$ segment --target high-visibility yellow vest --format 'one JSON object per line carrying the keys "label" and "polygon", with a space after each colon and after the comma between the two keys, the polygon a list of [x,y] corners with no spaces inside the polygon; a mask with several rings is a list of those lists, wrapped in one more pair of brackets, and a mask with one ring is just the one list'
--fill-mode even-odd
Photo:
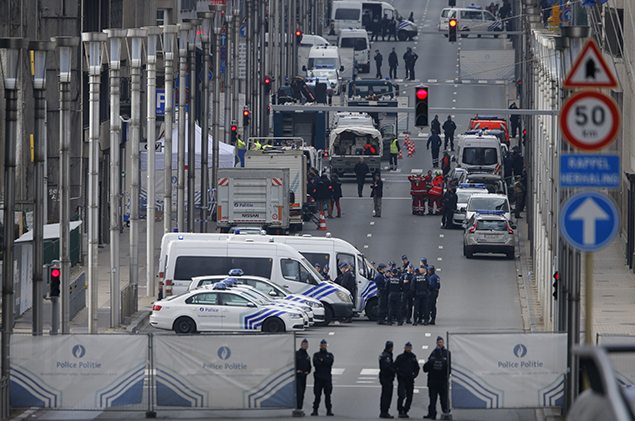
{"label": "high-visibility yellow vest", "polygon": [[246,149],[246,144],[242,139],[238,138],[237,139],[237,148],[242,150],[245,149]]}
{"label": "high-visibility yellow vest", "polygon": [[254,142],[253,149],[254,150],[261,150],[262,148],[262,147],[261,143],[257,140]]}
{"label": "high-visibility yellow vest", "polygon": [[390,153],[393,154],[397,154],[399,153],[398,144],[398,139],[396,138],[391,142],[390,147]]}

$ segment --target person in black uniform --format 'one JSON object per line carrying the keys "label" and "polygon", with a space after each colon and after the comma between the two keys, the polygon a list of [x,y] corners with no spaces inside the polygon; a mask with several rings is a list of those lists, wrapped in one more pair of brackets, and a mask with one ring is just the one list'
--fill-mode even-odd
{"label": "person in black uniform", "polygon": [[412,324],[413,297],[412,294],[412,283],[414,279],[414,268],[408,261],[408,266],[402,270],[403,276],[402,274],[404,292],[403,297],[403,308],[402,319],[405,319],[406,324]]}
{"label": "person in black uniform", "polygon": [[[345,288],[351,293],[353,301],[353,308],[355,308],[356,302],[357,290],[357,286],[354,275],[351,271],[350,265],[347,262],[343,261],[337,265],[340,271],[340,275],[336,278],[335,282]],[[346,321],[351,323],[352,319],[351,318]]]}
{"label": "person in black uniform", "polygon": [[441,133],[441,125],[439,120],[438,115],[435,115],[434,119],[430,122],[431,134],[435,134],[440,135]]}
{"label": "person in black uniform", "polygon": [[395,366],[393,360],[393,341],[387,341],[384,350],[379,357],[379,378],[381,386],[380,407],[380,418],[394,418],[389,413],[393,393],[395,373]]}
{"label": "person in black uniform", "polygon": [[444,132],[444,149],[448,149],[448,142],[452,151],[454,151],[454,134],[456,129],[456,125],[452,118],[450,114],[444,123],[442,127]]}
{"label": "person in black uniform", "polygon": [[435,272],[435,267],[431,265],[428,268],[428,274],[427,278],[428,282],[428,302],[429,322],[431,325],[435,325],[437,310],[436,306],[440,288],[440,278]]}
{"label": "person in black uniform", "polygon": [[388,289],[385,274],[386,266],[384,263],[380,263],[377,267],[377,274],[374,279],[374,281],[377,287],[378,295],[378,303],[377,318],[378,324],[384,324],[387,316],[388,310]]}
{"label": "person in black uniform", "polygon": [[412,294],[414,305],[414,321],[413,325],[415,326],[422,323],[427,326],[428,322],[428,314],[427,310],[428,292],[428,284],[425,266],[422,264],[419,268],[415,270],[414,277],[411,286]]}
{"label": "person in black uniform", "polygon": [[402,264],[402,269],[401,267],[402,272],[405,272],[408,268],[410,265],[409,259],[408,258],[405,254],[401,256]]}
{"label": "person in black uniform", "polygon": [[454,187],[450,187],[444,194],[442,199],[443,205],[442,227],[448,229],[446,228],[451,228],[453,216],[457,206],[458,201],[458,197],[456,193],[456,189]]}
{"label": "person in black uniform", "polygon": [[437,412],[436,407],[437,397],[439,397],[443,414],[449,414],[450,410],[448,402],[448,377],[451,371],[451,354],[444,346],[444,340],[440,335],[437,339],[437,346],[430,355],[427,362],[423,366],[424,372],[428,372],[428,379],[427,384],[429,392],[429,401],[428,414],[422,418],[426,419],[436,419]]}
{"label": "person in black uniform", "polygon": [[399,413],[399,418],[408,418],[408,414],[412,401],[414,389],[414,382],[419,373],[420,369],[416,355],[412,351],[412,344],[408,341],[405,345],[403,353],[397,356],[395,363],[395,367],[398,383],[398,393],[397,406]]}
{"label": "person in black uniform", "polygon": [[301,347],[297,350],[295,355],[296,375],[296,390],[297,404],[296,409],[293,413],[294,416],[299,417],[304,416],[303,406],[306,387],[306,379],[311,370],[311,359],[307,352],[308,346],[308,341],[305,337],[301,343]]}
{"label": "person in black uniform", "polygon": [[403,321],[401,315],[401,306],[403,290],[403,281],[398,274],[398,269],[395,268],[391,269],[387,282],[388,284],[388,325],[393,325],[393,319],[397,321],[399,326],[403,325]]}
{"label": "person in black uniform", "polygon": [[325,404],[327,411],[327,416],[333,416],[331,399],[332,387],[332,375],[331,371],[334,363],[334,355],[327,351],[327,341],[323,338],[320,342],[320,348],[318,352],[314,353],[313,357],[314,375],[314,398],[312,416],[317,416],[322,392],[324,392],[325,400]]}

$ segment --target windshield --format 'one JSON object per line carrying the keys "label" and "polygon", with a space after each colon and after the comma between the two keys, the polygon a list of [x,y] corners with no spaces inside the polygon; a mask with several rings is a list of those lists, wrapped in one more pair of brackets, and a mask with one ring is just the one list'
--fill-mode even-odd
{"label": "windshield", "polygon": [[476,228],[478,230],[501,231],[507,231],[507,222],[500,220],[478,220]]}
{"label": "windshield", "polygon": [[457,203],[464,203],[464,204],[468,202],[470,197],[475,194],[480,193],[486,193],[485,191],[479,192],[478,192],[477,192],[457,191],[457,196],[458,198]]}
{"label": "windshield", "polygon": [[314,77],[330,78],[334,79],[336,78],[336,74],[334,70],[332,69],[315,69],[311,70],[311,75]]}
{"label": "windshield", "polygon": [[360,96],[364,97],[372,95],[384,96],[385,95],[391,95],[394,93],[392,85],[363,85],[353,84],[352,88],[352,96]]}
{"label": "windshield", "polygon": [[463,164],[472,165],[494,165],[498,163],[497,149],[493,147],[489,148],[485,147],[466,147],[463,152]]}
{"label": "windshield", "polygon": [[272,299],[259,291],[255,290],[255,289],[243,287],[239,289],[247,296],[253,300],[256,304],[263,305],[271,303]]}
{"label": "windshield", "polygon": [[314,282],[312,283],[323,282],[324,280],[323,278],[320,274],[308,260],[304,257],[302,257],[301,260],[305,267],[313,276],[314,278]]}
{"label": "windshield", "polygon": [[321,57],[315,58],[308,58],[308,69],[335,69],[337,64],[337,58]]}
{"label": "windshield", "polygon": [[348,38],[342,38],[341,41],[340,47],[345,48],[352,48],[356,51],[366,50],[367,48],[366,38],[350,38],[346,37]]}
{"label": "windshield", "polygon": [[441,13],[441,18],[447,18],[449,13],[451,9],[443,9]]}
{"label": "windshield", "polygon": [[508,202],[506,198],[492,197],[473,197],[469,199],[468,210],[472,211],[479,210],[483,210],[500,211],[509,212]]}
{"label": "windshield", "polygon": [[335,10],[335,15],[334,19],[339,20],[359,20],[360,18],[360,10],[358,9],[349,9],[339,8]]}

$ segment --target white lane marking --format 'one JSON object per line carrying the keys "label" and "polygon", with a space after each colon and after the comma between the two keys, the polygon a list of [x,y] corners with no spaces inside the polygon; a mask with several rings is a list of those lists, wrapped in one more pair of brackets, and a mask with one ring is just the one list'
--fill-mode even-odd
{"label": "white lane marking", "polygon": [[438,246],[439,249],[443,249],[445,247],[441,245]]}
{"label": "white lane marking", "polygon": [[[336,388],[373,388],[377,389],[381,388],[381,385],[377,384],[373,385],[365,384],[343,385],[338,384],[334,384],[333,387]],[[415,391],[414,393],[420,393],[416,391],[418,390],[428,390],[427,386],[421,386],[417,388],[419,389],[414,389]],[[307,383],[307,387],[312,387],[315,385],[312,383]]]}
{"label": "white lane marking", "polygon": [[436,79],[428,79],[428,83],[436,83],[439,81]]}
{"label": "white lane marking", "polygon": [[423,344],[422,349],[426,350],[430,348],[429,347],[428,345],[424,345]]}
{"label": "white lane marking", "polygon": [[442,261],[443,260],[442,257],[438,257],[437,259],[438,261]]}
{"label": "white lane marking", "polygon": [[333,376],[334,375],[342,375],[344,373],[345,369],[346,368],[332,368],[331,372]]}
{"label": "white lane marking", "polygon": [[453,99],[452,102],[456,102],[456,99]]}
{"label": "white lane marking", "polygon": [[371,225],[375,225],[375,221],[370,221],[370,225],[373,226]]}
{"label": "white lane marking", "polygon": [[371,238],[369,237],[372,237],[372,234],[370,233],[368,233],[367,236],[367,237]]}
{"label": "white lane marking", "polygon": [[431,333],[427,332],[423,335],[426,337],[431,337]]}
{"label": "white lane marking", "polygon": [[418,362],[419,364],[423,364],[427,361],[424,359],[419,359]]}
{"label": "white lane marking", "polygon": [[335,332],[333,331],[329,332],[328,333],[329,336],[334,336]]}
{"label": "white lane marking", "polygon": [[446,80],[446,83],[452,83],[455,81],[452,79],[448,80]]}
{"label": "white lane marking", "polygon": [[441,238],[444,238],[444,234],[439,234],[440,239]]}
{"label": "white lane marking", "polygon": [[486,80],[478,80],[478,83],[481,84],[486,84],[489,82]]}
{"label": "white lane marking", "polygon": [[441,272],[443,270],[441,268],[437,267],[434,269],[438,272]]}
{"label": "white lane marking", "polygon": [[375,368],[363,368],[360,372],[360,376],[366,375],[370,376],[371,375],[378,375],[380,370]]}
{"label": "white lane marking", "polygon": [[467,84],[472,83],[472,80],[462,80],[463,85],[464,84]]}
{"label": "white lane marking", "polygon": [[364,245],[363,248],[366,249],[370,246],[367,245]]}
{"label": "white lane marking", "polygon": [[357,380],[356,383],[359,384],[371,384],[376,383],[376,380]]}
{"label": "white lane marking", "polygon": [[419,392],[420,394],[419,389],[413,389],[413,393],[415,394],[419,394]]}
{"label": "white lane marking", "polygon": [[419,174],[423,173],[423,169],[411,169],[411,173],[414,174]]}

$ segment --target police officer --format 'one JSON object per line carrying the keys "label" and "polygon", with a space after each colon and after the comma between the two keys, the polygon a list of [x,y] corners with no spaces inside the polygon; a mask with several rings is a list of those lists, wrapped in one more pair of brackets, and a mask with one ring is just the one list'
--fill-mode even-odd
{"label": "police officer", "polygon": [[428,379],[427,384],[429,392],[429,399],[428,414],[422,418],[426,419],[436,419],[436,407],[437,397],[439,397],[443,414],[449,414],[450,410],[448,403],[448,379],[451,369],[451,357],[450,353],[444,346],[444,340],[440,335],[437,339],[437,346],[430,355],[427,362],[423,366],[424,372],[428,372]]}
{"label": "police officer", "polygon": [[393,319],[397,321],[399,326],[403,325],[403,321],[401,315],[403,288],[403,280],[399,277],[397,268],[392,268],[387,281],[388,285],[388,325],[393,325]]}
{"label": "police officer", "polygon": [[414,280],[414,268],[408,261],[408,266],[404,269],[402,269],[402,277],[404,286],[403,305],[403,310],[402,319],[405,319],[406,324],[412,324],[413,297],[412,292],[412,284]]}
{"label": "police officer", "polygon": [[348,290],[351,294],[353,298],[353,308],[355,308],[356,302],[357,290],[357,286],[354,275],[351,271],[350,265],[347,262],[343,261],[337,265],[341,272],[339,276],[337,277],[335,282]]}
{"label": "police officer", "polygon": [[374,279],[375,285],[376,283],[378,294],[378,303],[377,318],[378,324],[384,324],[387,316],[388,310],[388,288],[387,281],[385,276],[386,264],[380,263],[377,267],[377,274]]}
{"label": "police officer", "polygon": [[428,302],[429,324],[435,325],[435,322],[437,310],[436,305],[439,292],[441,286],[440,282],[440,278],[435,272],[435,267],[431,265],[428,268],[428,277],[427,275],[429,292],[428,295]]}
{"label": "police officer", "polygon": [[399,418],[408,418],[408,414],[412,401],[414,389],[414,382],[419,373],[420,369],[416,355],[412,351],[412,344],[408,341],[405,345],[403,353],[397,356],[395,362],[395,366],[398,383],[398,393],[397,406],[399,413]]}
{"label": "police officer", "polygon": [[393,171],[397,170],[398,164],[398,156],[400,151],[400,147],[399,142],[397,137],[395,137],[390,143],[390,170]]}
{"label": "police officer", "polygon": [[395,373],[395,366],[393,360],[393,341],[387,341],[384,350],[379,357],[379,378],[381,386],[380,409],[380,418],[394,418],[389,413],[393,392]]}
{"label": "police officer", "polygon": [[426,257],[422,257],[420,260],[420,268],[422,265],[425,269],[424,275],[425,274],[427,274],[428,261]]}
{"label": "police officer", "polygon": [[408,268],[410,265],[409,259],[408,258],[405,254],[401,256],[402,264],[402,269],[401,267],[402,272],[405,272]]}
{"label": "police officer", "polygon": [[239,160],[241,168],[245,166],[245,157],[247,145],[246,144],[240,137],[241,136],[237,136],[236,144],[237,152],[237,156]]}
{"label": "police officer", "polygon": [[427,311],[428,291],[427,268],[422,264],[419,268],[415,270],[414,278],[411,285],[414,308],[414,321],[413,325],[415,326],[422,323],[427,326],[428,322],[428,313]]}
{"label": "police officer", "polygon": [[320,342],[320,348],[318,352],[314,353],[313,357],[314,375],[314,398],[312,416],[317,416],[322,392],[324,392],[325,400],[325,404],[327,411],[327,416],[333,416],[331,398],[332,388],[332,369],[334,361],[334,355],[327,351],[327,341],[323,338]]}
{"label": "police officer", "polygon": [[304,416],[303,405],[306,386],[306,377],[311,371],[311,360],[307,352],[308,346],[308,340],[304,338],[301,343],[301,347],[297,350],[295,355],[296,375],[296,391],[297,403],[296,410],[292,413],[296,417]]}

